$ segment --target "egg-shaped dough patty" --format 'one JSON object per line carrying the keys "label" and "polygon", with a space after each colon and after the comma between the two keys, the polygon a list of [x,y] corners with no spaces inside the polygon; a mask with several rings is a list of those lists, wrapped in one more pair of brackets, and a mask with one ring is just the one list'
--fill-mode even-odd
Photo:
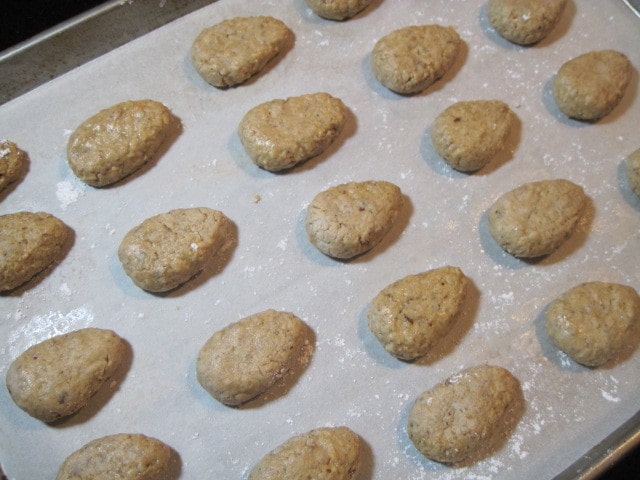
{"label": "egg-shaped dough patty", "polygon": [[107,329],[86,328],[52,337],[29,348],[12,362],[7,372],[6,383],[10,394],[15,403],[30,415],[45,422],[52,422],[75,413],[87,404],[89,400],[113,374],[123,361],[125,353],[125,343],[116,333]]}
{"label": "egg-shaped dough patty", "polygon": [[355,480],[358,474],[361,458],[362,442],[359,436],[346,426],[318,428],[291,438],[263,457],[250,473],[248,480],[299,480],[303,479],[326,480]]}
{"label": "egg-shaped dough patty", "polygon": [[177,209],[148,218],[125,235],[118,249],[118,256],[125,272],[140,288],[153,292],[165,292],[181,285],[199,273],[230,241],[231,222],[222,212],[204,207]]}
{"label": "egg-shaped dough patty", "polygon": [[565,292],[552,302],[546,312],[546,328],[549,335],[556,345],[578,363],[592,367],[600,366],[620,353],[624,346],[632,340],[632,336],[638,334],[638,325],[640,321],[640,297],[632,287],[620,284],[596,281],[581,284]]}
{"label": "egg-shaped dough patty", "polygon": [[74,174],[84,182],[95,187],[102,187],[116,183],[139,169],[148,161],[153,158],[170,133],[174,119],[169,109],[160,102],[146,99],[135,101],[126,101],[100,111],[85,121],[72,132],[67,145],[67,157],[68,163]]}
{"label": "egg-shaped dough patty", "polygon": [[517,421],[524,399],[519,381],[507,370],[501,367],[489,365],[482,365],[467,369],[453,375],[443,382],[423,393],[415,401],[408,415],[408,435],[418,450],[429,459],[448,464],[459,463],[476,457],[491,450],[500,440],[510,435]]}
{"label": "egg-shaped dough patty", "polygon": [[373,300],[368,313],[368,327],[389,353],[403,360],[411,360],[426,354],[451,328],[464,300],[468,280],[459,268],[447,266],[414,275],[407,276],[391,284],[378,293]]}
{"label": "egg-shaped dough patty", "polygon": [[229,325],[215,333],[200,349],[196,364],[196,374],[198,382],[217,400],[228,405],[239,405],[263,393],[295,366],[295,361],[304,362],[303,348],[307,340],[307,327],[303,321],[291,313],[267,310],[252,315]]}

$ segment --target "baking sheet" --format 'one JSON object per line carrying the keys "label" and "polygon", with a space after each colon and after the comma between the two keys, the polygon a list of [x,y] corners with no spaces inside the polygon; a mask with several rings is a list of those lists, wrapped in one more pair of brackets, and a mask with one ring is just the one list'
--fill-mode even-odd
{"label": "baking sheet", "polygon": [[[30,418],[13,404],[5,388],[0,389],[0,463],[10,479],[53,477],[63,458],[93,438],[119,432],[140,432],[162,439],[180,454],[182,478],[243,478],[264,454],[291,436],[324,425],[348,425],[366,441],[362,479],[553,478],[640,410],[638,370],[640,355],[631,347],[620,360],[596,370],[579,367],[553,348],[541,327],[545,308],[559,293],[582,281],[601,280],[640,286],[637,265],[640,207],[624,177],[624,156],[636,149],[639,118],[637,72],[619,108],[600,122],[587,124],[566,119],[557,111],[550,94],[550,81],[562,62],[589,50],[611,48],[624,52],[638,68],[637,40],[640,26],[623,2],[570,1],[558,28],[540,44],[528,48],[511,45],[498,37],[487,25],[484,2],[379,1],[357,18],[339,24],[315,17],[301,0],[290,3],[223,1],[198,10],[0,107],[0,132],[30,153],[30,169],[23,181],[1,197],[0,213],[40,209],[58,216],[75,230],[75,243],[59,266],[1,299],[0,372],[4,375],[11,361],[27,347],[50,336],[90,325],[115,330],[132,346],[127,368],[79,414],[51,427]],[[521,380],[528,406],[514,434],[500,451],[470,467],[455,469],[425,460],[408,441],[404,424],[412,402],[419,394],[457,370],[480,363],[496,363],[509,369]],[[195,356],[207,337],[230,322],[268,308],[291,311],[306,321],[315,332],[315,350],[310,364],[300,375],[238,410],[219,405],[200,388],[194,376]],[[222,210],[237,226],[237,243],[232,253],[182,288],[165,295],[151,295],[135,287],[121,269],[115,252],[125,232],[149,216],[175,208],[205,206]],[[88,116],[121,100],[149,98],[164,102],[182,122],[182,130],[162,156],[131,178],[111,188],[93,189],[76,180],[65,163],[65,148],[69,133]],[[474,284],[456,328],[435,351],[416,363],[399,362],[386,354],[367,330],[366,313],[371,299],[381,288],[401,277],[447,264],[460,266]],[[345,132],[328,152],[286,173],[274,174],[257,169],[247,158],[234,130],[247,109],[263,101],[325,90],[342,99],[352,113]],[[553,255],[534,263],[517,260],[501,251],[487,233],[485,211],[497,196],[527,181],[563,177],[582,185],[592,202],[576,234]],[[407,205],[399,222],[380,246],[353,261],[341,262],[324,257],[309,244],[304,231],[305,208],[318,191],[348,180],[390,180],[402,188]],[[189,63],[188,49],[200,29],[232,16],[266,14],[281,18],[296,33],[295,45],[255,79],[238,88],[218,91],[200,79]],[[380,86],[370,74],[370,52],[376,40],[397,27],[427,23],[455,25],[466,46],[452,71],[421,95],[401,98]],[[429,128],[436,115],[454,101],[494,97],[509,103],[520,121],[510,140],[510,151],[474,175],[458,174],[444,165],[429,146]]]}

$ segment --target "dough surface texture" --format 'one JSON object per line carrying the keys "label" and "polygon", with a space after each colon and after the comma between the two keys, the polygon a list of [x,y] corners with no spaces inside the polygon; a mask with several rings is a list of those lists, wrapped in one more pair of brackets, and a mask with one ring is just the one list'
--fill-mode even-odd
{"label": "dough surface texture", "polygon": [[58,470],[56,480],[169,480],[173,455],[170,447],[160,440],[140,434],[123,434],[107,436],[93,440],[67,457]]}
{"label": "dough surface texture", "polygon": [[87,404],[89,400],[113,374],[122,362],[125,354],[125,343],[114,331],[94,328],[86,328],[65,334],[56,336],[30,347],[12,362],[8,370],[6,380],[7,387],[15,403],[30,415],[43,421],[49,423],[72,414],[76,412]]}
{"label": "dough surface texture", "polygon": [[626,170],[630,185],[635,194],[640,197],[640,148],[628,156],[626,160]]}
{"label": "dough surface texture", "polygon": [[296,480],[303,479],[326,480],[356,480],[359,468],[362,448],[360,437],[348,428],[343,426],[330,428],[319,428],[291,438],[269,453],[257,464],[249,475],[248,480]]}
{"label": "dough surface texture", "polygon": [[239,405],[263,393],[288,372],[294,369],[296,361],[303,363],[305,359],[303,350],[307,339],[307,328],[304,322],[291,313],[272,310],[266,310],[231,324],[215,333],[200,349],[196,363],[196,376],[198,381],[215,399],[227,405]]}
{"label": "dough surface texture", "polygon": [[239,138],[247,152],[255,164],[269,171],[278,171],[290,168],[321,153],[328,148],[341,132],[346,122],[347,110],[343,102],[327,93],[322,92],[292,97],[285,100],[278,99],[263,103],[249,110],[242,119],[238,129]]}
{"label": "dough surface texture", "polygon": [[26,153],[19,148],[15,143],[8,140],[0,140],[0,192],[19,179],[26,165],[27,159]]}
{"label": "dough surface texture", "polygon": [[306,230],[310,241],[323,253],[334,258],[348,259],[368,251],[378,244],[391,228],[403,204],[403,199],[399,187],[387,181],[367,181],[363,182],[351,182],[333,187],[319,193],[309,205],[306,220]]}
{"label": "dough surface texture", "polygon": [[528,45],[538,42],[547,36],[559,22],[567,0],[489,0],[487,10],[489,21],[498,33],[504,38],[511,42],[522,45]]}
{"label": "dough surface texture", "polygon": [[589,52],[569,60],[560,67],[553,81],[553,95],[560,110],[569,117],[580,120],[595,121],[609,114],[621,101],[626,91],[632,77],[633,67],[628,58],[622,53],[612,50],[601,50]]}
{"label": "dough surface texture", "polygon": [[504,146],[514,120],[514,114],[504,102],[496,100],[459,101],[447,108],[437,116],[431,131],[431,137],[434,148],[447,164],[458,171],[469,172],[477,170],[487,165]]}
{"label": "dough surface texture", "polygon": [[517,421],[518,413],[523,403],[523,396],[519,381],[507,370],[501,367],[488,365],[482,365],[467,369],[455,374],[418,397],[410,410],[408,418],[408,433],[411,440],[419,451],[428,458],[435,461],[450,464],[458,463],[481,456],[510,434]]}
{"label": "dough surface texture", "polygon": [[77,177],[89,185],[96,187],[103,187],[118,182],[139,169],[155,155],[171,130],[173,117],[168,108],[156,101],[146,99],[135,101],[126,101],[100,111],[82,123],[70,136],[67,147],[67,158],[69,166]]}
{"label": "dough surface texture", "polygon": [[372,70],[376,79],[387,88],[397,93],[404,94],[414,94],[422,91],[440,79],[452,66],[459,52],[462,41],[454,28],[437,25],[422,25],[405,27],[391,32],[376,42],[372,55]]}
{"label": "dough surface texture", "polygon": [[125,235],[118,249],[118,256],[126,273],[140,288],[152,292],[163,292],[173,289],[186,282],[204,269],[217,253],[224,249],[230,239],[231,222],[222,212],[203,207],[177,209],[148,218]]}
{"label": "dough surface texture", "polygon": [[547,255],[554,251],[571,235],[587,204],[587,197],[581,187],[567,180],[557,179],[527,183],[501,196],[490,208],[488,214],[489,227],[491,234],[504,250],[517,257],[532,258]]}
{"label": "dough surface texture", "polygon": [[637,335],[637,328],[640,321],[640,297],[632,287],[613,283],[599,282],[587,282],[579,285],[567,291],[552,302],[546,312],[546,328],[550,337],[558,347],[580,364],[591,367],[598,367],[618,355],[634,333]]}
{"label": "dough surface texture", "polygon": [[413,275],[409,275],[385,287],[373,300],[368,315],[369,328],[389,353],[403,360],[410,360],[423,356],[451,329],[464,300],[468,280],[459,268],[448,266]]}
{"label": "dough surface texture", "polygon": [[268,16],[256,16],[252,17],[237,17],[225,20],[203,30],[196,38],[191,48],[191,57],[193,65],[201,76],[211,85],[221,88],[233,86],[243,83],[261,71],[269,62],[277,56],[294,37],[293,33],[281,20]]}
{"label": "dough surface texture", "polygon": [[324,18],[335,20],[345,20],[354,16],[358,13],[363,10],[371,4],[373,0],[306,0],[307,5],[318,15]]}
{"label": "dough surface texture", "polygon": [[22,285],[55,262],[61,259],[66,245],[72,234],[71,230],[58,218],[45,212],[18,212],[0,216],[0,291],[12,290]]}

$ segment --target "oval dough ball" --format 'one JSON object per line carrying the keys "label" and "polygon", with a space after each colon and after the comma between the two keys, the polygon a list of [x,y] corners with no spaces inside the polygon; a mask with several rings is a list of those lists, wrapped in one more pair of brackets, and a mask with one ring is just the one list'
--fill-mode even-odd
{"label": "oval dough ball", "polygon": [[8,370],[6,380],[7,387],[15,403],[30,415],[48,423],[73,414],[86,405],[91,398],[113,374],[122,362],[125,354],[125,343],[117,334],[110,330],[91,328],[86,328],[56,336],[30,347],[12,362]]}
{"label": "oval dough ball", "polygon": [[523,403],[523,394],[518,380],[507,370],[501,367],[486,365],[482,365],[463,370],[420,395],[411,408],[408,418],[408,435],[418,450],[429,459],[444,463],[458,463],[479,457],[482,453],[487,452],[501,440],[510,434],[517,421],[517,417]]}
{"label": "oval dough ball", "polygon": [[547,36],[559,22],[567,0],[488,0],[488,17],[491,24],[501,36],[511,42],[522,45],[528,45],[538,42]]}
{"label": "oval dough ball", "polygon": [[254,17],[237,17],[225,20],[203,30],[197,37],[191,47],[191,57],[193,65],[201,76],[211,85],[222,88],[241,84],[259,72],[293,40],[294,34],[282,21],[269,16],[256,16]]}
{"label": "oval dough ball", "polygon": [[216,399],[222,403],[233,406],[242,404],[268,390],[273,384],[294,367],[294,361],[305,362],[303,349],[307,340],[307,328],[304,322],[291,313],[268,310],[250,316],[231,324],[214,334],[203,346],[199,352],[196,364],[196,374],[198,382]]}
{"label": "oval dough ball", "polygon": [[463,101],[455,103],[438,115],[431,130],[432,143],[437,153],[453,168],[460,171],[467,172],[478,170],[488,164],[497,153],[503,150],[515,116],[508,106],[504,102],[496,100],[479,100],[475,101]]}
{"label": "oval dough ball", "polygon": [[310,241],[323,253],[334,258],[348,259],[365,252],[377,245],[391,228],[402,206],[403,200],[399,187],[387,181],[367,181],[363,182],[351,182],[330,188],[316,195],[309,206],[306,219],[306,230]]}
{"label": "oval dough ball", "polygon": [[492,236],[507,252],[517,257],[532,258],[549,254],[555,250],[571,235],[587,204],[587,197],[581,187],[567,180],[559,179],[527,183],[501,196],[490,208],[488,214],[489,228]]}
{"label": "oval dough ball", "polygon": [[0,216],[0,291],[12,290],[24,284],[38,273],[42,271],[60,259],[72,235],[72,231],[58,218],[50,214],[42,212],[19,212]]}
{"label": "oval dough ball", "polygon": [[347,110],[342,101],[325,92],[291,97],[285,100],[277,99],[258,105],[245,114],[239,126],[238,132],[241,142],[254,163],[268,171],[278,171],[290,168],[323,152],[337,137],[345,126]]}
{"label": "oval dough ball", "polygon": [[632,64],[624,54],[613,50],[603,50],[590,52],[576,57],[562,65],[553,81],[553,95],[558,106],[564,114],[575,119],[591,121],[600,119],[610,113],[621,101],[630,82],[633,70]]}
{"label": "oval dough ball", "polygon": [[126,273],[140,288],[152,292],[163,292],[171,290],[186,282],[203,270],[208,263],[230,242],[231,222],[222,212],[203,207],[173,210],[147,219],[126,234],[118,248],[118,256]]}
{"label": "oval dough ball", "polygon": [[358,474],[362,447],[360,437],[348,428],[343,426],[321,428],[315,429],[288,440],[262,458],[249,475],[248,480],[295,480],[311,478],[315,480],[355,480]]}
{"label": "oval dough ball", "polygon": [[636,195],[640,197],[640,148],[628,156],[626,160],[626,170],[629,181],[632,188]]}
{"label": "oval dough ball", "polygon": [[452,66],[458,54],[462,41],[454,28],[437,25],[422,25],[405,27],[391,32],[376,42],[372,55],[372,70],[376,79],[390,90],[402,94],[415,94],[427,88],[443,76]]}
{"label": "oval dough ball", "polygon": [[447,266],[415,275],[410,275],[395,282],[383,289],[374,299],[368,314],[368,327],[389,353],[403,360],[411,360],[425,355],[434,344],[448,333],[452,326],[463,302],[468,281],[460,269],[456,267]]}
{"label": "oval dough ball", "polygon": [[318,15],[324,18],[334,20],[344,20],[352,17],[370,5],[373,0],[306,0],[307,5]]}
{"label": "oval dough ball", "polygon": [[138,101],[126,101],[100,111],[82,123],[70,136],[67,148],[67,160],[74,174],[84,182],[95,187],[101,187],[116,183],[139,169],[154,156],[170,133],[173,120],[171,112],[161,103],[151,100],[140,100]]}
{"label": "oval dough ball", "polygon": [[27,163],[27,154],[19,148],[15,143],[8,140],[0,140],[0,193],[11,184],[17,181],[24,171]]}
{"label": "oval dough ball", "polygon": [[546,312],[546,326],[548,334],[557,346],[577,362],[590,367],[597,367],[618,355],[634,333],[640,321],[640,297],[632,287],[613,283],[597,282],[590,282],[581,284],[569,290],[552,302]]}
{"label": "oval dough ball", "polygon": [[160,440],[140,434],[116,434],[93,440],[67,457],[58,470],[56,480],[77,480],[81,479],[102,480],[169,480],[174,460],[171,448]]}

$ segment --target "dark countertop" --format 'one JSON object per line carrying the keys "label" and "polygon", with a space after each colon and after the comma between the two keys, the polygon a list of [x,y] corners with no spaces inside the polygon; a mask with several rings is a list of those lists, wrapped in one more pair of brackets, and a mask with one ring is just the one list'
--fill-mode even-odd
{"label": "dark countertop", "polygon": [[[2,9],[3,25],[0,31],[0,52],[32,37],[60,23],[106,2],[101,0],[4,0]],[[639,445],[603,474],[598,480],[632,480],[640,478],[640,447]],[[0,480],[6,479],[0,470]]]}

